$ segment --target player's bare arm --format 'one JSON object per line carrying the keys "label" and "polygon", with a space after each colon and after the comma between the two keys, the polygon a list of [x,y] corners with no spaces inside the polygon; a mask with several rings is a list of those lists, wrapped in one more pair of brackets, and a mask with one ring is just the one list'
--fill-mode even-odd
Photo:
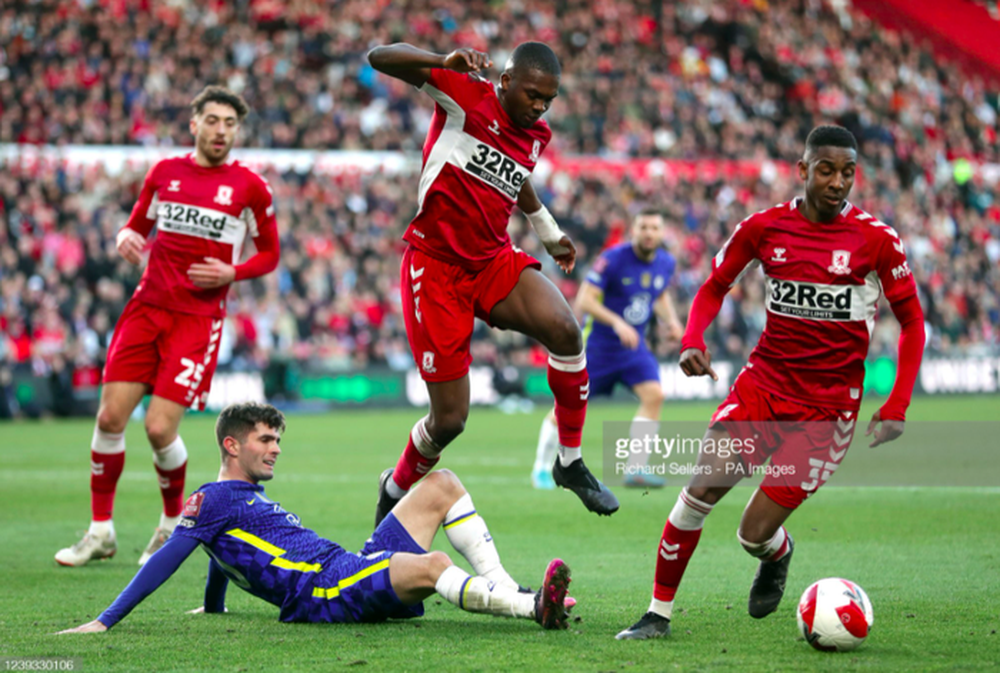
{"label": "player's bare arm", "polygon": [[194,285],[203,288],[215,288],[227,285],[234,281],[236,274],[235,267],[215,258],[206,257],[204,263],[194,263],[188,269],[187,275]]}
{"label": "player's bare arm", "polygon": [[492,60],[488,54],[467,48],[457,49],[445,55],[429,52],[404,43],[374,47],[368,54],[369,63],[378,71],[418,87],[422,86],[429,78],[431,68],[443,68],[463,73],[479,72],[492,66]]}
{"label": "player's bare arm", "polygon": [[64,630],[56,633],[56,635],[59,635],[75,633],[98,633],[107,631],[108,629],[103,623],[96,619],[92,621],[74,628]]}
{"label": "player's bare arm", "polygon": [[530,181],[526,181],[518,193],[518,206],[532,225],[547,251],[565,273],[571,273],[575,266],[577,252],[572,240],[559,228],[557,223],[539,199]]}
{"label": "player's bare arm", "polygon": [[145,237],[136,231],[127,227],[123,227],[119,232],[116,239],[116,246],[119,254],[127,261],[132,264],[137,266],[141,264],[142,260],[142,252],[146,243]]}
{"label": "player's bare arm", "polygon": [[638,348],[641,337],[635,328],[618,315],[606,307],[601,300],[601,290],[595,285],[585,280],[582,284],[576,298],[574,308],[579,312],[589,314],[596,320],[611,327],[620,340],[623,346],[632,350]]}
{"label": "player's bare arm", "polygon": [[654,305],[654,311],[659,319],[663,321],[667,328],[668,336],[671,340],[681,340],[684,331],[683,326],[677,317],[677,313],[671,296],[669,291],[664,291]]}

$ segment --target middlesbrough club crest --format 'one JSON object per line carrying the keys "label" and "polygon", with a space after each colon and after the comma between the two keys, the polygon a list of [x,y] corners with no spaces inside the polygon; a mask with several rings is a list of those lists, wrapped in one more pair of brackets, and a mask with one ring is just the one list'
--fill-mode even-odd
{"label": "middlesbrough club crest", "polygon": [[832,264],[828,267],[828,271],[837,275],[846,275],[851,273],[851,270],[849,266],[851,253],[849,251],[837,250],[832,252]]}

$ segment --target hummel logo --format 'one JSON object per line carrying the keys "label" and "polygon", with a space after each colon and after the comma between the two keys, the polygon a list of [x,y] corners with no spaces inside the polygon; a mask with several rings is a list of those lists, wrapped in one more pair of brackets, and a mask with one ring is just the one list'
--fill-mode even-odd
{"label": "hummel logo", "polygon": [[179,192],[180,188],[181,180],[171,180],[167,191],[174,192]]}
{"label": "hummel logo", "polygon": [[502,133],[501,132],[498,121],[494,119],[491,124],[488,128],[491,132],[498,136]]}
{"label": "hummel logo", "polygon": [[788,259],[784,257],[786,250],[785,248],[774,248],[774,255],[771,259],[771,261],[780,262],[784,262]]}

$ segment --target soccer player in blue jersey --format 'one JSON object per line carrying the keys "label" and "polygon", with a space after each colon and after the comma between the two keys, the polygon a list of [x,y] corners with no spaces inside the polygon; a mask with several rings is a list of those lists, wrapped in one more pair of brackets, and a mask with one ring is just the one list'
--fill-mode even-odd
{"label": "soccer player in blue jersey", "polygon": [[[666,325],[670,338],[679,340],[683,332],[667,288],[675,269],[675,259],[663,248],[664,218],[658,210],[643,210],[634,218],[630,241],[609,249],[599,256],[582,284],[575,303],[576,310],[589,316],[585,334],[591,396],[610,395],[618,382],[629,387],[639,399],[639,407],[632,424],[631,436],[641,437],[649,431],[649,424],[658,421],[663,398],[659,377],[659,364],[645,342],[644,334],[654,312]],[[535,488],[554,488],[551,472],[556,448],[554,423],[551,413],[542,423],[532,480]],[[645,454],[634,454],[625,485],[636,487],[663,487],[664,480],[654,475],[642,474]]]}
{"label": "soccer player in blue jersey", "polygon": [[[570,577],[569,568],[558,558],[549,563],[540,592],[525,593],[503,568],[491,535],[457,476],[446,470],[434,471],[400,501],[358,553],[352,553],[303,526],[298,517],[267,497],[261,482],[272,479],[286,420],[273,406],[254,403],[230,405],[220,414],[215,431],[223,459],[218,481],[203,485],[187,499],[179,525],[163,546],[146,563],[112,605],[95,620],[60,633],[100,632],[110,629],[171,576],[200,543],[211,558],[203,606],[193,612],[224,613],[226,591],[229,581],[280,608],[279,620],[289,622],[372,622],[423,615],[423,600],[436,592],[465,611],[533,619],[547,629],[566,629],[566,592]],[[444,552],[427,552],[438,528],[443,526],[451,545],[465,557],[477,574],[472,576],[455,566]]]}

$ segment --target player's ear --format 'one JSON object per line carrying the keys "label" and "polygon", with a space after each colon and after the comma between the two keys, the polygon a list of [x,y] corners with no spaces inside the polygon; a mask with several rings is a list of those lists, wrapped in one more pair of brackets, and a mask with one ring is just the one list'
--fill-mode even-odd
{"label": "player's ear", "polygon": [[192,135],[197,135],[197,118],[193,116],[189,122],[189,129]]}
{"label": "player's ear", "polygon": [[508,90],[510,85],[511,77],[510,72],[506,71],[501,74],[500,81],[501,89],[505,94]]}
{"label": "player's ear", "polygon": [[223,441],[223,446],[227,454],[231,457],[237,457],[238,455],[240,443],[237,439],[231,436],[227,436]]}
{"label": "player's ear", "polygon": [[802,181],[808,181],[808,165],[804,158],[798,160],[797,164],[798,172],[799,176]]}

